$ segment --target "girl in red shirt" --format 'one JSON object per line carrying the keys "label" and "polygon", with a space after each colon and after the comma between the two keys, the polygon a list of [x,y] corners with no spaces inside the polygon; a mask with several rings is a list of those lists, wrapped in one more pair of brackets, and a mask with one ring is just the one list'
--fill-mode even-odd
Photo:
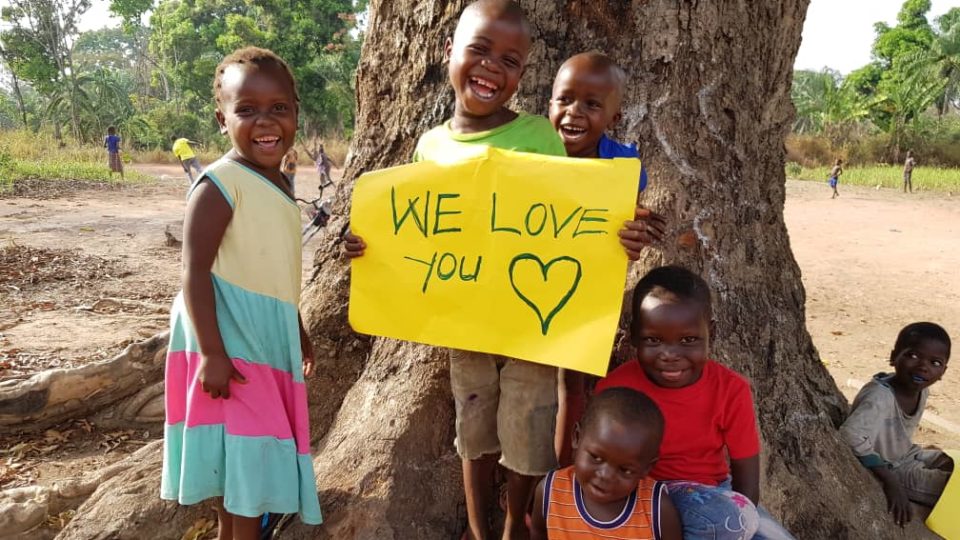
{"label": "girl in red shirt", "polygon": [[661,410],[667,422],[659,457],[651,472],[652,478],[666,482],[670,497],[680,514],[685,540],[705,538],[739,540],[754,538],[793,538],[757,505],[759,498],[759,463],[760,443],[749,382],[742,376],[709,358],[709,345],[713,323],[710,291],[703,279],[684,268],[669,266],[654,269],[639,282],[633,292],[631,338],[637,350],[637,360],[623,364],[597,385],[596,392],[613,387],[629,387],[647,394]]}

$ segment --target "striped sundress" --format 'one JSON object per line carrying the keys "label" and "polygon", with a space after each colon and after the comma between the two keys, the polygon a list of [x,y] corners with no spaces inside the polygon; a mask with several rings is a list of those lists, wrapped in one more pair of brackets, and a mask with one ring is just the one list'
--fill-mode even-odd
{"label": "striped sundress", "polygon": [[174,301],[165,379],[166,415],[161,497],[187,505],[222,495],[227,512],[252,518],[267,513],[298,513],[305,524],[318,524],[322,521],[310,452],[306,389],[303,378],[298,319],[301,274],[300,217],[297,205],[270,181],[245,166],[228,159],[220,159],[200,175],[213,181],[233,211],[211,270],[218,323],[226,351],[238,371],[246,378],[247,384],[230,383],[230,399],[214,399],[203,392],[197,376],[201,357],[198,342],[181,292]]}
{"label": "striped sundress", "polygon": [[667,496],[663,484],[648,477],[641,480],[636,491],[629,496],[620,515],[611,521],[599,521],[591,516],[583,499],[581,487],[575,476],[574,466],[548,473],[545,480],[543,502],[543,515],[546,521],[547,535],[550,540],[579,540],[602,539],[631,540],[660,540],[660,496]]}

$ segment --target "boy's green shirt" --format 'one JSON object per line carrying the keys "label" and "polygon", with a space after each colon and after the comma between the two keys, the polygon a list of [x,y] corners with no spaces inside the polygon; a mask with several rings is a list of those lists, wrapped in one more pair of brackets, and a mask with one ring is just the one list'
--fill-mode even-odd
{"label": "boy's green shirt", "polygon": [[458,134],[450,130],[450,120],[422,135],[418,141],[413,158],[414,162],[426,160],[443,160],[448,161],[458,153],[468,151],[475,145],[487,145],[498,148],[522,152],[560,156],[566,156],[564,144],[547,118],[520,113],[518,117],[511,121],[488,131],[466,134]]}

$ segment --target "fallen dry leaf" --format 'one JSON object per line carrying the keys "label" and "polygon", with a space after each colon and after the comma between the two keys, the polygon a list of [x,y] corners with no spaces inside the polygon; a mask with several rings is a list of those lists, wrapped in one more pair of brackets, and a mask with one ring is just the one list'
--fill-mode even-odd
{"label": "fallen dry leaf", "polygon": [[200,518],[182,535],[181,540],[199,540],[214,529],[217,523],[213,520],[205,518]]}

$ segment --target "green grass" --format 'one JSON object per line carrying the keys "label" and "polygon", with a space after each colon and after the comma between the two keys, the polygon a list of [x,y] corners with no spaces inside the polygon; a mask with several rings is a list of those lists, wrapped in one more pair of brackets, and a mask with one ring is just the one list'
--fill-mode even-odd
{"label": "green grass", "polygon": [[0,146],[0,192],[10,189],[15,182],[27,180],[39,180],[55,182],[60,181],[74,181],[119,184],[129,184],[150,181],[151,177],[132,170],[126,170],[124,180],[115,174],[111,177],[109,169],[102,159],[96,163],[71,161],[62,159],[23,160],[12,157]]}
{"label": "green grass", "polygon": [[[876,165],[872,166],[845,168],[840,178],[840,184],[869,186],[874,187],[878,186],[898,189],[902,188],[903,178],[902,166],[893,166]],[[913,189],[960,192],[960,169],[952,168],[917,167],[913,170],[912,181]],[[788,163],[786,170],[788,177],[802,180],[826,182],[832,167],[803,168],[794,163]]]}
{"label": "green grass", "polygon": [[6,191],[16,182],[25,180],[74,181],[121,184],[147,181],[152,178],[127,168],[123,181],[116,175],[111,176],[107,163],[106,150],[93,146],[68,145],[61,149],[51,136],[37,135],[22,131],[4,132],[0,131],[0,191]]}

